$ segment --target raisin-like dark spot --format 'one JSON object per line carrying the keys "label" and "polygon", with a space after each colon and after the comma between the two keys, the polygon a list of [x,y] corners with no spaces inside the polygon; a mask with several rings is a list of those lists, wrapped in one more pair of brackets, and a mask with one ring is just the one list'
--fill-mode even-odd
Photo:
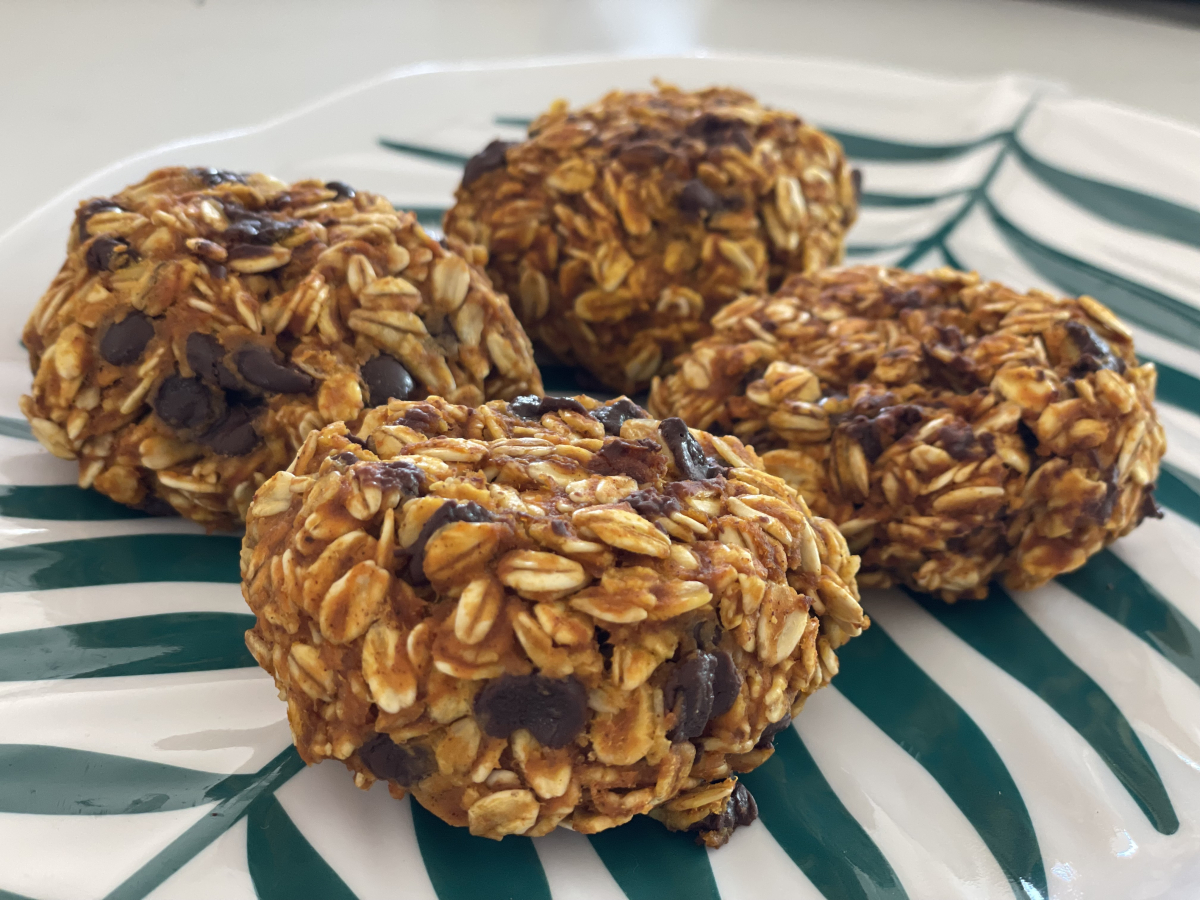
{"label": "raisin-like dark spot", "polygon": [[564,410],[571,410],[584,415],[589,415],[588,411],[578,400],[550,396],[540,397],[533,395],[522,395],[508,403],[508,410],[510,414],[526,420],[536,420],[546,413]]}
{"label": "raisin-like dark spot", "polygon": [[369,462],[363,465],[357,470],[360,481],[375,485],[385,492],[394,489],[399,491],[406,498],[415,498],[423,495],[427,482],[426,475],[420,467],[406,460],[394,460],[382,462]]}
{"label": "raisin-like dark spot", "polygon": [[599,653],[605,661],[606,668],[607,668],[613,655],[614,649],[610,641],[611,633],[597,625],[594,630],[594,636],[597,643]]}
{"label": "raisin-like dark spot", "polygon": [[703,480],[713,478],[721,474],[725,468],[714,461],[704,456],[702,448],[692,435],[683,420],[677,417],[671,417],[660,421],[659,430],[676,463],[676,467],[685,480]]}
{"label": "raisin-like dark spot", "polygon": [[1154,493],[1156,489],[1156,484],[1151,484],[1144,489],[1139,510],[1139,522],[1147,518],[1163,519],[1164,515],[1163,511],[1157,502]]}
{"label": "raisin-like dark spot", "polygon": [[660,517],[668,517],[673,513],[682,511],[683,507],[677,498],[663,494],[652,488],[636,491],[624,499],[639,515],[650,520]]}
{"label": "raisin-like dark spot", "polygon": [[975,437],[970,425],[960,420],[956,420],[939,429],[936,434],[936,439],[941,442],[943,449],[953,458],[960,461],[967,458],[976,442]]}
{"label": "raisin-like dark spot", "polygon": [[231,171],[204,167],[190,169],[191,174],[201,180],[207,187],[215,187],[222,184],[231,183],[245,184],[245,176]]}
{"label": "raisin-like dark spot", "polygon": [[777,722],[768,724],[763,730],[759,740],[756,745],[756,749],[766,749],[772,747],[775,736],[788,727],[791,723],[792,717],[789,711]]}
{"label": "raisin-like dark spot", "polygon": [[725,144],[733,144],[749,154],[753,149],[753,144],[750,138],[748,126],[738,120],[723,119],[712,113],[705,113],[700,116],[687,127],[686,131],[689,135],[700,138],[711,148]]}
{"label": "raisin-like dark spot", "polygon": [[343,182],[337,181],[331,181],[324,185],[326,189],[331,190],[335,192],[335,199],[347,199],[354,198],[356,194],[355,190],[351,187]]}
{"label": "raisin-like dark spot", "polygon": [[400,417],[391,423],[402,425],[420,433],[431,436],[439,433],[441,420],[440,416],[435,408],[424,403],[407,408]]}
{"label": "raisin-like dark spot", "polygon": [[640,484],[657,481],[666,471],[666,460],[660,451],[659,445],[651,439],[641,439],[630,441],[620,438],[609,438],[588,463],[587,467],[590,472],[603,476],[620,475],[627,475]]}
{"label": "raisin-like dark spot", "polygon": [[233,457],[247,454],[261,443],[261,438],[252,425],[257,413],[257,408],[239,404],[229,406],[219,420],[209,429],[198,437],[198,441],[221,455]]}
{"label": "raisin-like dark spot", "polygon": [[742,782],[737,782],[721,813],[712,813],[690,826],[688,830],[701,833],[696,842],[714,849],[724,845],[729,839],[736,827],[750,825],[758,818],[758,810],[756,801]]}
{"label": "raisin-like dark spot", "polygon": [[851,170],[850,176],[854,192],[855,204],[861,203],[863,179],[863,174],[861,169],[855,168]]}
{"label": "raisin-like dark spot", "polygon": [[625,396],[592,410],[591,415],[603,425],[607,434],[613,436],[619,436],[624,422],[631,419],[648,418],[650,414]]}
{"label": "raisin-like dark spot", "polygon": [[747,826],[753,823],[758,817],[758,807],[752,795],[744,783],[738,782],[731,797],[735,822],[739,826]]}
{"label": "raisin-like dark spot", "polygon": [[554,679],[535,674],[521,676],[505,675],[488,683],[477,695],[474,704],[476,720],[484,732],[492,737],[509,738],[514,730],[525,728],[544,746],[558,748],[565,746],[581,733],[586,723],[588,712],[586,688],[573,676],[563,679]]}
{"label": "raisin-like dark spot", "polygon": [[351,451],[347,450],[339,453],[333,456],[333,460],[346,466],[351,466],[355,464],[359,461],[359,457]]}
{"label": "raisin-like dark spot", "polygon": [[223,281],[227,276],[227,268],[221,264],[209,262],[205,264],[208,269],[210,275],[214,280]]}
{"label": "raisin-like dark spot", "polygon": [[986,457],[992,456],[995,452],[995,436],[989,432],[983,432],[978,435],[978,440],[984,451]]}
{"label": "raisin-like dark spot", "polygon": [[494,520],[490,512],[478,504],[471,501],[460,502],[447,501],[434,512],[424,524],[415,542],[409,549],[411,559],[409,571],[410,578],[413,582],[422,584],[427,581],[424,571],[424,561],[426,545],[437,530],[453,522],[490,522]]}
{"label": "raisin-like dark spot", "polygon": [[923,345],[924,361],[928,370],[930,384],[936,387],[950,390],[958,394],[969,394],[983,384],[973,364],[960,353],[953,353],[949,359],[945,359],[931,351],[929,347]]}
{"label": "raisin-like dark spot", "polygon": [[315,379],[306,373],[285,364],[278,363],[268,347],[255,344],[246,344],[234,354],[234,364],[241,375],[248,383],[273,393],[309,393],[315,388]]}
{"label": "raisin-like dark spot", "polygon": [[689,740],[702,734],[711,716],[714,700],[714,681],[717,665],[716,655],[699,651],[674,667],[663,688],[664,706],[669,711],[673,710],[676,715],[675,724],[667,736],[673,741]]}
{"label": "raisin-like dark spot", "polygon": [[106,271],[115,271],[128,265],[140,258],[125,239],[103,236],[95,239],[89,247],[85,255],[85,262],[88,269],[93,274]]}
{"label": "raisin-like dark spot", "polygon": [[79,207],[76,212],[77,235],[80,243],[86,241],[89,233],[87,229],[88,220],[93,216],[103,212],[117,212],[124,211],[123,207],[115,201],[104,198],[97,198],[88,201]]}
{"label": "raisin-like dark spot", "polygon": [[217,385],[226,390],[236,390],[241,386],[236,377],[224,364],[225,349],[215,336],[199,332],[192,332],[188,337],[186,344],[186,356],[189,366],[197,376],[209,383]]}
{"label": "raisin-like dark spot", "polygon": [[358,749],[359,758],[367,769],[379,780],[394,781],[407,788],[437,771],[437,763],[431,751],[427,747],[395,743],[387,734],[375,734]]}
{"label": "raisin-like dark spot", "polygon": [[515,143],[496,140],[492,140],[482,151],[471,158],[465,166],[462,179],[462,186],[466,187],[486,173],[504,167],[506,163],[506,152]]}
{"label": "raisin-like dark spot", "polygon": [[731,708],[736,700],[742,684],[742,675],[738,672],[731,655],[725,651],[717,651],[713,654],[716,660],[713,678],[713,700],[710,718],[714,718],[723,714]]}
{"label": "raisin-like dark spot", "polygon": [[270,217],[263,217],[246,214],[231,222],[222,234],[222,239],[228,244],[234,243],[238,244],[267,245],[273,244],[285,238],[293,231],[294,227],[292,223],[278,220]]}
{"label": "raisin-like dark spot", "polygon": [[961,331],[957,326],[952,324],[947,326],[935,326],[941,345],[950,349],[956,352],[962,351],[966,345],[966,340]]}
{"label": "raisin-like dark spot", "polygon": [[864,455],[869,463],[873,464],[882,453],[882,446],[878,432],[873,421],[865,416],[859,415],[844,421],[838,425],[838,429],[862,448]]}
{"label": "raisin-like dark spot", "polygon": [[1101,369],[1111,369],[1123,375],[1126,367],[1124,361],[1115,355],[1107,342],[1088,326],[1076,320],[1068,320],[1064,326],[1075,358],[1070,370],[1070,375],[1077,378]]}
{"label": "raisin-like dark spot", "polygon": [[676,207],[687,216],[696,217],[703,213],[712,213],[720,210],[723,205],[721,197],[701,181],[697,179],[687,181],[676,200]]}
{"label": "raisin-like dark spot", "polygon": [[153,404],[155,411],[164,422],[175,428],[197,428],[208,422],[213,412],[213,398],[210,390],[197,378],[185,378],[179,375],[172,375],[165,379],[158,391]]}
{"label": "raisin-like dark spot", "polygon": [[385,406],[390,399],[406,400],[412,395],[415,385],[412,376],[400,362],[390,355],[382,353],[362,364],[360,373],[368,389],[368,402],[373,406]]}
{"label": "raisin-like dark spot", "polygon": [[155,333],[152,320],[142,312],[134,311],[121,320],[109,326],[99,343],[99,352],[103,359],[111,364],[120,366],[132,364],[140,358],[146,346]]}

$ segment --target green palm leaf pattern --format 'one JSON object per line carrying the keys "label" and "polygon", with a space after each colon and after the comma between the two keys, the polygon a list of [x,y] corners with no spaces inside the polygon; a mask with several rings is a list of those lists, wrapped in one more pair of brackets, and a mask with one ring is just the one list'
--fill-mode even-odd
{"label": "green palm leaf pattern", "polygon": [[719,893],[705,849],[695,844],[691,835],[669,832],[656,822],[644,816],[637,816],[630,822],[620,827],[589,836],[589,841],[612,876],[630,900],[719,900]]}
{"label": "green palm leaf pattern", "polygon": [[356,900],[356,896],[330,866],[314,849],[295,825],[274,795],[265,793],[251,804],[248,814],[247,858],[249,870],[257,896],[262,900],[294,900],[301,897],[311,897],[323,900]]}
{"label": "green palm leaf pattern", "polygon": [[978,726],[877,624],[838,650],[841,665],[835,685],[865,715],[923,766],[934,778],[969,821],[992,852],[1018,898],[1036,900],[1047,897],[1047,882],[1036,835],[1022,796],[997,753]]}
{"label": "green palm leaf pattern", "polygon": [[1035,693],[1076,730],[1103,759],[1159,832],[1172,835],[1180,824],[1161,779],[1147,753],[1124,716],[1104,691],[1048,638],[1000,587],[993,586],[985,602],[961,602],[952,605],[907,589],[907,594],[969,645]]}

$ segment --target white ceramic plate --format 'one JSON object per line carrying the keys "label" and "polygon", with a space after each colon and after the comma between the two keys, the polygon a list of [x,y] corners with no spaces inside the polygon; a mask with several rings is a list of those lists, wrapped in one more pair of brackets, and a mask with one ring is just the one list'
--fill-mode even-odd
{"label": "white ceramic plate", "polygon": [[[1200,892],[1200,352],[1200,133],[1021,78],[960,82],[823,61],[714,57],[598,60],[417,69],[393,73],[256,128],[164,147],[107,168],[46,205],[0,239],[0,334],[0,534],[0,898],[502,898],[935,898],[1195,898]],[[866,597],[875,627],[845,648],[836,685],[813,698],[770,762],[748,778],[762,817],[715,852],[645,821],[590,838],[570,832],[498,843],[472,838],[378,788],[361,793],[336,763],[305,770],[291,748],[282,704],[241,643],[250,618],[238,594],[236,537],[204,535],[187,523],[138,517],[74,486],[75,469],[32,444],[16,410],[29,370],[16,338],[29,310],[56,270],[75,203],[115,191],[158,165],[187,164],[342,180],[386,195],[437,223],[467,156],[559,97],[588,102],[613,87],[645,88],[656,75],[686,87],[736,84],[838,133],[865,174],[864,213],[850,236],[850,258],[925,268],[950,262],[1015,285],[1099,296],[1134,326],[1142,353],[1160,363],[1160,407],[1172,442],[1158,492],[1167,513],[1046,589],[951,607],[887,591]]]}

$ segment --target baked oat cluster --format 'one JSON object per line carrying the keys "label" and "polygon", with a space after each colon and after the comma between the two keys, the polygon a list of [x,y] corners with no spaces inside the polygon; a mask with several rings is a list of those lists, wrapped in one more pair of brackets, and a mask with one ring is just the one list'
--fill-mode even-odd
{"label": "baked oat cluster", "polygon": [[567,362],[580,364],[613,389],[631,392],[644,389],[664,364],[710,331],[709,320],[719,307],[742,293],[775,287],[788,272],[812,271],[841,260],[843,236],[856,217],[858,184],[837,141],[788,112],[765,108],[744,92],[719,87],[691,93],[663,85],[655,92],[612,92],[595,104],[574,110],[559,100],[530,126],[528,139],[518,143],[494,142],[470,161],[445,222],[446,235],[473,261],[484,265],[498,286],[516,300],[517,314],[533,338]]}
{"label": "baked oat cluster", "polygon": [[715,333],[677,361],[678,371],[653,385],[649,407],[658,415],[678,415],[694,426],[737,436],[761,452],[766,469],[799,489],[814,512],[836,522],[864,563],[858,583],[880,587],[900,582],[947,599],[984,597],[993,576],[1012,589],[1028,589],[1082,565],[1088,557],[1157,512],[1152,494],[1166,440],[1153,408],[1156,374],[1153,364],[1138,364],[1129,332],[1113,313],[1091,297],[1059,298],[1037,290],[1023,293],[947,268],[921,275],[869,266],[792,277],[774,296],[747,296],[724,308],[714,321]]}
{"label": "baked oat cluster", "polygon": [[754,802],[736,776],[768,758],[773,737],[839,669],[835,649],[867,626],[854,583],[858,562],[834,524],[812,515],[794,488],[764,471],[756,454],[737,439],[691,431],[678,419],[655,421],[629,401],[528,397],[471,408],[433,397],[371,409],[355,434],[340,422],[309,433],[294,463],[259,487],[249,511],[242,555],[243,592],[258,619],[246,643],[284,695],[296,746],[307,763],[340,758],[363,789],[382,779],[397,798],[407,791],[443,820],[487,837],[546,834],[560,824],[591,834],[649,812],[673,829],[692,830],[713,847],[755,816]]}
{"label": "baked oat cluster", "polygon": [[435,394],[465,403],[542,391],[528,340],[504,299],[494,294],[486,276],[427,236],[409,213],[396,212],[386,200],[336,183],[303,181],[289,186],[265,175],[170,167],[111,197],[82,203],[70,232],[67,260],[29,319],[23,335],[35,375],[32,392],[20,402],[36,437],[56,456],[79,460],[80,483],[127,505],[183,515],[217,528],[239,524],[256,487],[288,463],[307,433],[334,421],[357,419],[365,406]]}

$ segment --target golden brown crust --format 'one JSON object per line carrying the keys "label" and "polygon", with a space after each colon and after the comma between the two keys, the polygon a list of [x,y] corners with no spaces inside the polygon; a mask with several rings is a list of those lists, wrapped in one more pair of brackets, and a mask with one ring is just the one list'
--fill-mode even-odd
{"label": "golden brown crust", "polygon": [[1156,374],[1152,364],[1138,365],[1129,333],[1110,311],[1091,297],[1058,298],[1037,290],[1021,293],[948,268],[922,274],[870,267],[856,267],[791,278],[775,296],[741,298],[714,318],[715,333],[678,360],[678,372],[654,383],[649,407],[659,415],[679,415],[692,425],[737,435],[761,452],[766,468],[799,488],[815,512],[838,522],[854,550],[863,554],[862,584],[885,585],[899,581],[946,598],[983,597],[993,575],[1012,589],[1029,589],[1083,564],[1087,557],[1136,526],[1154,507],[1151,493],[1166,440],[1153,407]]}
{"label": "golden brown crust", "polygon": [[[218,528],[239,524],[255,487],[289,462],[306,433],[329,422],[358,418],[372,391],[406,368],[413,398],[436,392],[469,403],[542,391],[528,340],[504,299],[495,295],[486,277],[428,237],[409,213],[397,213],[386,200],[336,184],[305,181],[289,186],[263,175],[176,168],[159,170],[114,197],[81,203],[69,238],[67,260],[29,319],[23,334],[36,378],[21,406],[40,441],[57,456],[79,459],[80,481],[127,505],[166,508]],[[388,371],[362,367],[378,359]]]}
{"label": "golden brown crust", "polygon": [[490,837],[544,834],[563,821],[582,833],[600,831],[652,810],[672,828],[706,828],[735,799],[736,772],[750,770],[770,755],[769,739],[837,669],[836,648],[867,626],[853,581],[857,563],[835,526],[810,514],[795,490],[763,471],[756,455],[736,439],[689,433],[680,420],[659,424],[625,400],[602,407],[589,398],[464,407],[433,398],[370,410],[356,436],[339,423],[309,434],[293,466],[264,483],[250,507],[242,558],[243,591],[258,620],[246,643],[286,696],[293,735],[304,760],[343,759],[363,788],[384,777],[398,797],[407,789],[440,818]]}
{"label": "golden brown crust", "polygon": [[509,146],[493,145],[469,163],[455,206],[446,216],[446,232],[508,292],[532,337],[565,360],[577,362],[615,390],[642,390],[665,363],[709,330],[708,319],[723,304],[745,291],[762,291],[792,271],[810,271],[840,261],[843,235],[857,214],[856,186],[838,142],[789,113],[764,108],[744,92],[719,87],[691,93],[665,85],[655,92],[612,92],[591,106],[570,111],[561,100],[531,125],[529,140]]}

